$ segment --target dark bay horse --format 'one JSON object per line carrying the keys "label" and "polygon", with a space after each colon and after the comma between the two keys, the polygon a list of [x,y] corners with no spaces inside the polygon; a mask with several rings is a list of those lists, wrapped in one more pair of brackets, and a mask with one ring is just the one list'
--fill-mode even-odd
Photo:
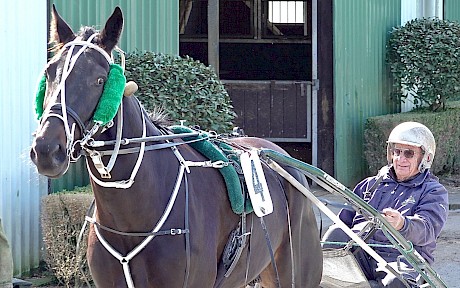
{"label": "dark bay horse", "polygon": [[[85,154],[95,200],[95,210],[90,227],[87,256],[92,277],[97,287],[241,287],[259,282],[262,287],[319,287],[322,271],[322,257],[317,226],[310,202],[300,193],[276,173],[263,166],[274,207],[274,212],[261,218],[252,213],[238,215],[232,211],[223,177],[214,166],[205,166],[207,159],[181,139],[168,140],[161,135],[172,135],[165,127],[149,119],[135,97],[124,97],[103,100],[106,90],[120,90],[112,82],[126,82],[120,75],[112,79],[111,73],[117,74],[111,55],[122,33],[123,19],[121,10],[117,7],[100,32],[84,26],[77,35],[59,15],[53,5],[50,34],[57,47],[55,55],[46,66],[41,98],[37,96],[37,111],[40,120],[30,152],[32,160],[41,174],[56,179],[66,172],[69,164],[79,152]],[[261,138],[228,138],[227,145],[240,148],[261,147],[282,151],[278,146]],[[239,255],[230,267],[224,261],[229,241],[244,238]],[[145,138],[160,136],[153,146],[150,142],[125,143],[127,148],[120,148],[121,139]],[[306,184],[304,176],[294,170],[289,170],[292,175]],[[246,231],[237,237],[231,237],[233,231]],[[110,141],[98,147],[95,143]]]}

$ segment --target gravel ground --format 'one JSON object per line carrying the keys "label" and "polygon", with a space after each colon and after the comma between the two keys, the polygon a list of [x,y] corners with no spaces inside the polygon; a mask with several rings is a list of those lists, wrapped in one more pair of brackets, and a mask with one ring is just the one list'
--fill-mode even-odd
{"label": "gravel ground", "polygon": [[449,212],[448,219],[446,225],[441,233],[437,243],[437,248],[434,254],[435,260],[433,267],[447,285],[448,288],[460,287],[460,192],[459,181],[460,177],[455,176],[450,179],[442,179],[440,183],[443,183],[449,192],[449,201],[451,209]]}
{"label": "gravel ground", "polygon": [[460,210],[455,210],[449,212],[448,220],[446,225],[438,240],[438,244],[437,249],[434,254],[435,260],[433,267],[447,285],[448,288],[460,287]]}

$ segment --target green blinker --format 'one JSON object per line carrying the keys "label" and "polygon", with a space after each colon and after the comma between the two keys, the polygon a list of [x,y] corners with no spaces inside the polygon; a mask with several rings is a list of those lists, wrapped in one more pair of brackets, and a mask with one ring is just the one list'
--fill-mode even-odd
{"label": "green blinker", "polygon": [[46,88],[46,77],[47,76],[43,75],[39,82],[38,89],[36,95],[35,110],[37,118],[38,121],[42,116],[43,112],[44,99]]}
{"label": "green blinker", "polygon": [[123,70],[121,66],[117,64],[111,64],[110,69],[107,80],[104,86],[104,89],[96,109],[96,111],[93,117],[93,121],[102,125],[106,124],[114,118],[117,112],[122,100],[126,82],[126,78],[124,75]]}
{"label": "green blinker", "polygon": [[[102,125],[106,124],[114,118],[121,103],[126,82],[126,77],[124,76],[123,69],[120,65],[111,63],[107,81],[104,86],[103,92],[97,106],[96,111],[93,117],[93,121]],[[40,80],[36,97],[35,110],[38,120],[41,118],[44,111],[43,107],[46,88],[46,79],[45,75]]]}

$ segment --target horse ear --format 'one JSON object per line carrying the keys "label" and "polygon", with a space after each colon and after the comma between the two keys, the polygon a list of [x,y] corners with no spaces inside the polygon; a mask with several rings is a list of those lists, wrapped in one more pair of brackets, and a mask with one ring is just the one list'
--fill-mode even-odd
{"label": "horse ear", "polygon": [[118,42],[122,32],[123,26],[123,17],[121,9],[117,6],[114,11],[107,21],[104,28],[101,33],[101,45],[109,54]]}
{"label": "horse ear", "polygon": [[65,44],[75,39],[75,35],[74,33],[68,24],[61,18],[56,9],[54,4],[53,3],[52,10],[52,17],[50,25],[50,42],[53,42],[61,44]]}

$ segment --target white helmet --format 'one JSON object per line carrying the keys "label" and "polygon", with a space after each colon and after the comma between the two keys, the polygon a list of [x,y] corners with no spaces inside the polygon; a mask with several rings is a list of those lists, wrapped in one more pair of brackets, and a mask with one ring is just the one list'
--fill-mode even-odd
{"label": "white helmet", "polygon": [[389,136],[387,143],[387,157],[388,163],[392,163],[392,151],[391,153],[392,144],[396,143],[410,145],[422,148],[424,154],[421,162],[418,168],[419,172],[423,172],[431,167],[435,154],[436,146],[435,139],[431,131],[424,125],[420,123],[416,122],[405,122],[396,126],[392,131]]}

